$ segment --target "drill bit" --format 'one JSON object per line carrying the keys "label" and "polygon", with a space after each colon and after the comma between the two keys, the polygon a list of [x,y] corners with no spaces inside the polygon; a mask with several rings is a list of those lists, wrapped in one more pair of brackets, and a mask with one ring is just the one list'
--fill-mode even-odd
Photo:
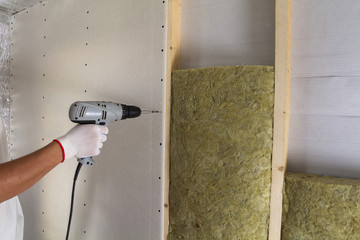
{"label": "drill bit", "polygon": [[158,113],[162,113],[162,111],[152,110],[141,110],[142,114],[147,114]]}

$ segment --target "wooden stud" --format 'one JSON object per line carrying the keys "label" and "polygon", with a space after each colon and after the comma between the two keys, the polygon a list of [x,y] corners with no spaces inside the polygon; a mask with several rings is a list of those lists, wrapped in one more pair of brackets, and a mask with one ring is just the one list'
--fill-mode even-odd
{"label": "wooden stud", "polygon": [[179,57],[180,51],[180,41],[181,9],[181,0],[168,0],[167,39],[167,51],[166,82],[165,80],[166,88],[166,98],[165,121],[165,139],[164,146],[165,150],[164,181],[164,239],[167,239],[169,223],[169,185],[170,177],[169,173],[170,157],[170,125],[171,103],[171,72],[174,70],[179,69],[180,61]]}
{"label": "wooden stud", "polygon": [[286,168],[288,149],[289,113],[290,82],[291,58],[291,0],[276,0],[276,5],[275,54],[275,95],[274,118],[273,148],[272,163],[272,178],[271,189],[270,212],[269,240],[281,240],[282,202],[283,204],[282,194],[284,179]]}

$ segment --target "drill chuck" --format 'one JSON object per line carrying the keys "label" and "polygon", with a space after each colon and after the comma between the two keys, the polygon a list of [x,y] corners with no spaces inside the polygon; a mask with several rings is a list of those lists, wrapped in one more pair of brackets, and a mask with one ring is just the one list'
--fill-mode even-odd
{"label": "drill chuck", "polygon": [[141,114],[141,110],[140,108],[136,106],[132,106],[124,105],[122,103],[121,107],[122,105],[122,119],[130,118],[134,118],[140,116]]}

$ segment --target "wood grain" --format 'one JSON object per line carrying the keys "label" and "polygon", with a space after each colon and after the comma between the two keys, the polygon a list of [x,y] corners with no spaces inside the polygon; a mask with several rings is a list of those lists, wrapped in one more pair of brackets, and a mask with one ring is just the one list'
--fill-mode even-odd
{"label": "wood grain", "polygon": [[167,27],[167,48],[166,85],[165,128],[165,148],[164,181],[164,239],[167,239],[169,223],[169,183],[170,147],[170,130],[171,108],[171,74],[172,70],[179,69],[180,61],[179,63],[180,57],[179,58],[180,50],[180,37],[181,15],[181,0],[169,0],[168,4]]}
{"label": "wood grain", "polygon": [[281,240],[282,203],[283,199],[282,195],[284,176],[286,169],[288,148],[289,116],[290,79],[291,61],[291,0],[277,0],[276,2],[275,53],[275,96],[273,145],[272,168],[272,180],[271,189],[270,212],[269,240]]}

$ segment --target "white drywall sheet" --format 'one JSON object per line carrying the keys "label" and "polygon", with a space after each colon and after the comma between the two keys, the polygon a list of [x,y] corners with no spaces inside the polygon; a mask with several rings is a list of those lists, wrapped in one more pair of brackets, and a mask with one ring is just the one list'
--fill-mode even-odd
{"label": "white drywall sheet", "polygon": [[[144,109],[160,110],[164,109],[166,49],[166,1],[126,0],[121,1],[113,0],[102,1],[90,0],[70,0],[68,1],[46,1],[13,16],[11,78],[11,94],[13,101],[11,108],[11,157],[16,158],[39,148],[63,134],[73,126],[68,117],[68,110],[71,103],[78,100],[104,100],[136,105]],[[70,239],[119,239],[126,240],[163,239],[163,163],[164,159],[163,140],[163,114],[147,115],[110,124],[108,138],[99,157],[95,157],[96,165],[92,167],[82,167],[77,184]],[[20,196],[25,216],[25,240],[42,239],[65,239],[70,203],[72,181],[77,162],[73,159],[61,164],[31,189]]]}
{"label": "white drywall sheet", "polygon": [[360,43],[360,2],[349,0],[320,0],[316,1],[305,0],[301,1],[293,1],[292,30],[292,73],[291,88],[288,171],[313,173],[338,176],[359,178],[360,166]]}
{"label": "white drywall sheet", "polygon": [[213,0],[182,0],[181,17],[181,35],[180,66],[182,69],[195,68],[201,68],[213,66],[248,65],[274,65],[275,57],[275,0],[227,0],[223,1]]}

